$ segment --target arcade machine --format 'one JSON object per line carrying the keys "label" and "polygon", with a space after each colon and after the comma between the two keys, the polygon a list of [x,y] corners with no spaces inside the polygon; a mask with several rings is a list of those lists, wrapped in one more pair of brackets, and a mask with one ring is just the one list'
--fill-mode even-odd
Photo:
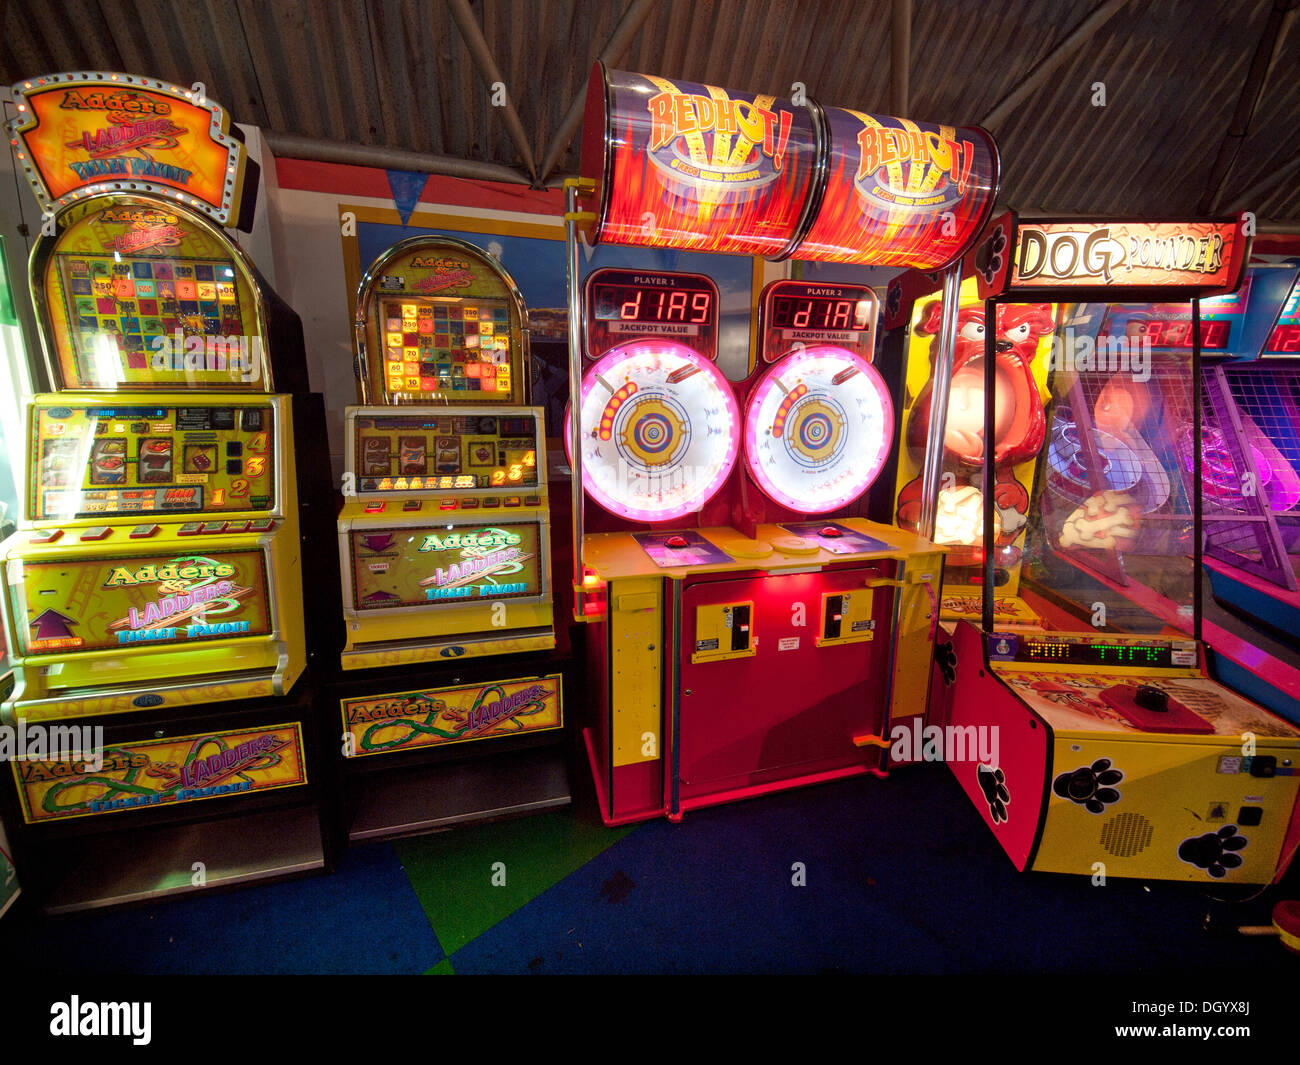
{"label": "arcade machine", "polygon": [[[1211,675],[1291,722],[1300,722],[1300,654],[1286,629],[1288,603],[1298,600],[1288,542],[1294,539],[1294,509],[1300,498],[1300,474],[1293,465],[1297,449],[1287,368],[1258,356],[1280,332],[1275,326],[1296,278],[1296,262],[1255,261],[1237,292],[1200,302],[1200,340],[1202,352],[1201,433],[1195,440],[1187,424],[1174,442],[1184,493],[1173,493],[1185,516],[1191,516],[1190,500],[1199,494],[1203,512],[1205,575],[1216,598],[1204,601],[1202,628]],[[1188,304],[1168,303],[1107,305],[1094,318],[1098,351],[1117,337],[1140,338],[1154,355],[1191,350],[1192,311]],[[1194,478],[1196,450],[1201,454],[1200,479]]]}
{"label": "arcade machine", "polygon": [[1300,355],[1300,260],[1290,259],[1252,265],[1239,300],[1202,325],[1202,346],[1213,359],[1205,366],[1206,428],[1203,443],[1207,458],[1203,486],[1205,501],[1205,558],[1215,598],[1283,642],[1300,647],[1300,593],[1294,555],[1300,552],[1300,397],[1296,360]]}
{"label": "arcade machine", "polygon": [[[996,532],[993,509],[985,509],[983,619],[955,625],[953,695],[943,723],[945,736],[990,737],[992,758],[949,759],[950,768],[1019,870],[1250,884],[1269,883],[1286,868],[1300,834],[1295,821],[1300,730],[1209,678],[1201,635],[1199,505],[1180,501],[1179,439],[1200,436],[1198,319],[1200,298],[1230,293],[1239,286],[1249,244],[1238,219],[1189,222],[1024,221],[1014,230],[1012,266],[1004,284],[986,300],[986,315],[1027,303],[1074,301],[1055,337],[1045,416],[1047,429],[1036,463],[1021,578],[1021,594],[1040,617],[1039,626],[1011,628],[993,616]],[[1190,303],[1191,347],[1155,349],[1144,332],[1121,327],[1120,302]],[[985,338],[985,437],[996,432],[994,336]],[[996,478],[996,460],[986,455],[983,473],[986,498]]]}
{"label": "arcade machine", "polygon": [[294,428],[310,415],[301,324],[221,227],[250,222],[257,173],[223,108],[178,86],[124,74],[55,74],[15,85],[18,115],[10,124],[12,146],[47,215],[31,256],[30,284],[51,391],[27,405],[26,482],[19,531],[2,545],[4,632],[13,657],[16,686],[0,708],[5,725],[66,740],[11,764],[10,825],[25,876],[51,911],[114,904],[182,890],[320,870],[326,862],[315,782],[308,772],[313,738],[306,670],[299,495],[321,487],[300,461],[306,449]]}
{"label": "arcade machine", "polygon": [[[4,240],[0,237],[0,382],[0,453],[0,537],[6,538],[12,532],[19,509],[18,471],[11,457],[19,449],[22,438],[22,409],[32,392],[24,341],[10,282],[7,253]],[[20,885],[12,858],[4,824],[0,820],[0,917],[8,910],[20,893]],[[13,676],[2,626],[0,626],[0,702],[8,698],[13,686]]]}
{"label": "arcade machine", "polygon": [[[981,617],[983,576],[984,344],[985,312],[980,285],[988,268],[975,265],[973,252],[964,259],[943,449],[943,462],[931,529],[921,529],[925,490],[923,460],[928,440],[942,309],[935,277],[915,270],[892,281],[885,321],[884,356],[900,360],[903,373],[897,468],[893,487],[891,517],[901,528],[919,531],[948,548],[941,599],[941,624]],[[1027,304],[1001,308],[995,335],[998,409],[993,500],[996,547],[995,615],[1004,625],[1035,624],[1038,618],[1017,595],[1034,466],[1047,429],[1043,409],[1048,395],[1046,380],[1058,308],[1051,304]],[[990,232],[1010,229],[1010,217],[1004,216],[990,225]]]}
{"label": "arcade machine", "polygon": [[775,280],[759,295],[755,368],[730,381],[716,363],[721,324],[715,282],[700,274],[646,267],[595,270],[579,285],[578,228],[593,243],[939,268],[958,260],[989,211],[996,187],[997,151],[983,130],[926,125],[605,69],[598,63],[588,86],[581,179],[569,185],[570,362],[573,402],[567,441],[575,477],[584,487],[574,506],[576,606],[586,629],[593,718],[584,735],[603,818],[611,826],[661,816],[679,820],[687,810],[882,769],[892,720],[924,712],[944,551],[918,535],[861,518],[862,497],[890,458],[894,405],[874,364],[877,297],[865,286]]}
{"label": "arcade machine", "polygon": [[362,278],[356,301],[356,366],[361,404],[345,411],[345,500],[337,522],[345,635],[339,666],[345,672],[329,704],[342,715],[345,817],[350,839],[392,837],[553,808],[571,801],[564,755],[563,662],[554,627],[544,411],[529,405],[528,317],[520,292],[499,263],[473,245],[451,238],[416,236],[400,242],[379,257]]}

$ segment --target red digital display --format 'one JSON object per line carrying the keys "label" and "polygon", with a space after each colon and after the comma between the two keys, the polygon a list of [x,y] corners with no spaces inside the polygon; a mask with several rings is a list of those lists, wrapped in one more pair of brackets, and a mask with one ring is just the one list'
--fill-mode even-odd
{"label": "red digital display", "polygon": [[1280,324],[1273,329],[1264,347],[1264,352],[1270,354],[1300,354],[1300,323],[1293,324]]}
{"label": "red digital display", "polygon": [[772,304],[772,327],[782,329],[860,330],[866,327],[868,317],[872,309],[872,301],[847,299],[819,298],[776,297]]}
{"label": "red digital display", "polygon": [[602,321],[623,321],[645,323],[673,323],[702,324],[711,320],[713,308],[713,292],[703,288],[693,291],[680,287],[667,288],[617,284],[598,283],[591,286],[595,319]]}
{"label": "red digital display", "polygon": [[[1135,335],[1147,337],[1154,348],[1189,348],[1193,347],[1192,324],[1190,320],[1174,320],[1153,319],[1143,322],[1131,323],[1130,328]],[[1201,325],[1201,349],[1206,350],[1223,350],[1227,347],[1230,330],[1230,322],[1218,320],[1202,320]]]}

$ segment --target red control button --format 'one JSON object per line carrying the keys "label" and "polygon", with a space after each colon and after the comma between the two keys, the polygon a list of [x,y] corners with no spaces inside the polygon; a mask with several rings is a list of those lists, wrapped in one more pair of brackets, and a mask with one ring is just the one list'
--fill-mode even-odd
{"label": "red control button", "polygon": [[666,546],[673,549],[679,549],[687,547],[689,542],[686,538],[678,535],[674,535],[667,538],[665,542]]}
{"label": "red control button", "polygon": [[111,529],[106,526],[88,528],[80,534],[80,540],[85,541],[98,541],[106,539],[111,533]]}
{"label": "red control button", "polygon": [[493,497],[491,498],[486,498],[482,500],[482,506],[485,508],[496,508],[500,506],[500,499]]}
{"label": "red control button", "polygon": [[408,500],[403,503],[403,511],[420,511],[422,508],[422,500],[416,499]]}
{"label": "red control button", "polygon": [[160,528],[158,524],[144,524],[134,527],[129,534],[129,538],[148,538],[156,535]]}
{"label": "red control button", "polygon": [[249,522],[248,530],[252,532],[263,532],[270,531],[274,526],[274,521],[270,519],[260,519]]}
{"label": "red control button", "polygon": [[47,544],[55,542],[63,536],[63,529],[52,529],[41,532],[32,535],[29,542],[33,544]]}
{"label": "red control button", "polygon": [[369,502],[364,505],[364,509],[365,513],[379,513],[383,512],[386,506],[386,503],[382,501],[376,502]]}
{"label": "red control button", "polygon": [[467,498],[461,501],[461,509],[477,509],[479,506],[479,502],[476,498]]}
{"label": "red control button", "polygon": [[178,535],[197,535],[201,529],[201,523],[195,522],[189,522],[181,525],[178,531]]}
{"label": "red control button", "polygon": [[458,500],[453,498],[451,499],[442,499],[439,504],[439,509],[444,511],[449,510],[453,510],[457,508]]}
{"label": "red control button", "polygon": [[540,506],[541,502],[540,496],[536,495],[532,495],[524,497],[524,505],[528,507],[535,507]]}
{"label": "red control button", "polygon": [[223,532],[228,524],[224,521],[203,522],[200,527],[201,534],[213,534]]}
{"label": "red control button", "polygon": [[225,531],[228,533],[239,533],[247,531],[250,523],[246,521],[227,522]]}
{"label": "red control button", "polygon": [[514,496],[504,498],[504,507],[519,507],[521,503],[520,497]]}
{"label": "red control button", "polygon": [[819,533],[822,537],[835,538],[842,535],[842,531],[838,528],[834,526],[826,526],[821,529]]}

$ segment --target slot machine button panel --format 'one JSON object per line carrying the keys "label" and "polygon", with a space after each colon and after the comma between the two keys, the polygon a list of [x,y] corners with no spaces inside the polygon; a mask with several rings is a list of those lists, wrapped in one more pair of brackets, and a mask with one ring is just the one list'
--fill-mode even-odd
{"label": "slot machine button panel", "polygon": [[461,501],[461,509],[478,509],[479,505],[479,501],[475,498],[470,497]]}
{"label": "slot machine button panel", "polygon": [[273,519],[258,519],[249,522],[248,531],[253,532],[266,532],[271,531],[274,527],[275,523]]}
{"label": "slot machine button panel", "polygon": [[519,507],[521,504],[521,499],[517,496],[504,497],[503,505],[506,507]]}
{"label": "slot machine button panel", "polygon": [[224,521],[210,521],[201,523],[199,532],[203,534],[214,534],[223,532],[228,524]]}
{"label": "slot machine button panel", "polygon": [[404,502],[402,507],[403,511],[412,511],[417,512],[422,509],[422,500],[416,499],[411,499]]}
{"label": "slot machine button panel", "polygon": [[110,527],[105,526],[87,528],[81,533],[79,539],[82,541],[101,541],[106,539],[110,536],[112,531]]}
{"label": "slot machine button panel", "polygon": [[489,497],[482,500],[482,507],[486,509],[494,509],[500,507],[500,499],[497,497]]}
{"label": "slot machine button panel", "polygon": [[541,499],[539,495],[530,495],[524,497],[524,505],[528,507],[537,507],[541,505]]}
{"label": "slot machine button panel", "polygon": [[457,500],[453,498],[445,499],[440,500],[439,507],[440,510],[444,511],[457,509]]}
{"label": "slot machine button panel", "polygon": [[133,527],[129,533],[129,538],[136,539],[143,539],[152,537],[158,533],[160,529],[159,524],[143,524]]}
{"label": "slot machine button panel", "polygon": [[240,533],[248,531],[250,522],[246,520],[242,521],[234,521],[226,523],[225,533]]}
{"label": "slot machine button panel", "polygon": [[29,543],[38,545],[54,543],[64,535],[63,529],[51,529],[36,533],[30,537]]}
{"label": "slot machine button panel", "polygon": [[377,502],[369,502],[364,505],[364,509],[365,513],[370,514],[382,513],[386,507],[386,503],[382,500]]}
{"label": "slot machine button panel", "polygon": [[197,535],[201,532],[203,523],[197,522],[188,522],[181,525],[178,531],[178,536]]}

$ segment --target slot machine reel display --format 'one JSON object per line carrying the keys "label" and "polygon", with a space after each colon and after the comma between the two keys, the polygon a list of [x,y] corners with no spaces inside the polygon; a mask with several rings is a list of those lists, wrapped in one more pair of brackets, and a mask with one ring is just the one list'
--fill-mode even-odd
{"label": "slot machine reel display", "polygon": [[[1090,300],[1190,301],[1194,329],[1198,298],[1235,291],[1248,252],[1238,219],[1185,223],[1023,222],[1012,233],[1015,258],[1005,286],[986,301],[986,316],[1029,303],[1074,300],[1056,337],[1045,408],[1047,430],[1036,461],[1020,588],[1040,623],[1012,628],[993,615],[996,528],[991,510],[984,515],[985,573],[982,622],[959,621],[954,629],[952,695],[942,726],[951,734],[996,736],[999,752],[991,758],[948,759],[950,767],[1017,868],[1081,874],[1260,884],[1279,876],[1294,849],[1300,730],[1209,678],[1200,634],[1198,514],[1181,493],[1179,436],[1200,429],[1195,347],[1153,348],[1134,332],[1132,344],[1105,343],[1102,314],[1117,322],[1124,305]],[[1069,256],[1068,242],[1106,247],[1106,268]],[[985,339],[985,389],[993,391],[995,337]],[[985,403],[985,436],[995,433],[996,406]],[[986,454],[984,480],[991,484],[996,460]]]}
{"label": "slot machine reel display", "polygon": [[[743,380],[729,381],[719,364],[719,291],[709,276],[652,269],[596,269],[579,287],[577,230],[593,241],[752,255],[939,267],[959,258],[990,208],[996,184],[996,152],[983,130],[932,126],[597,68],[589,84],[581,180],[570,185],[569,230],[572,404],[566,446],[589,501],[575,498],[577,614],[586,626],[594,721],[584,734],[604,820],[611,825],[640,820],[880,769],[892,719],[925,711],[943,551],[919,536],[861,518],[862,497],[889,459],[895,418],[892,399],[873,362],[877,299],[865,286],[776,280],[760,293],[756,361]],[[960,219],[956,234],[936,222],[942,210]]]}
{"label": "slot machine reel display", "polygon": [[557,744],[563,739],[562,674],[554,624],[544,410],[528,405],[527,310],[513,281],[496,261],[472,245],[450,238],[413,236],[383,253],[364,275],[356,298],[357,387],[363,404],[345,409],[346,477],[351,486],[337,520],[345,637],[340,659],[343,673],[330,701],[343,717],[347,833],[353,839],[410,834],[466,821],[549,809],[570,802],[568,778]]}
{"label": "slot machine reel display", "polygon": [[[193,802],[221,799],[208,814],[234,817],[228,835],[242,836],[248,846],[214,843],[214,878],[274,875],[324,866],[319,813],[284,806],[308,797],[306,668],[296,422],[306,406],[306,372],[300,323],[223,231],[252,200],[243,187],[246,154],[221,108],[178,87],[125,75],[53,75],[14,87],[22,106],[9,129],[38,196],[56,208],[54,231],[33,246],[30,281],[52,393],[36,396],[27,409],[27,479],[20,530],[0,548],[5,577],[4,618],[17,684],[0,712],[7,723],[65,721],[105,726],[104,771],[88,768],[95,759],[14,764],[21,821],[58,832],[65,822],[91,817],[105,829],[193,817]],[[103,890],[112,901],[175,888],[153,862],[167,862],[167,840],[153,832],[130,870],[108,857],[104,882],[71,891]],[[129,112],[153,115],[136,139],[108,139],[99,126]],[[36,879],[60,891],[52,848],[47,850]],[[76,137],[60,107],[75,99]],[[18,845],[44,846],[26,831]]]}

